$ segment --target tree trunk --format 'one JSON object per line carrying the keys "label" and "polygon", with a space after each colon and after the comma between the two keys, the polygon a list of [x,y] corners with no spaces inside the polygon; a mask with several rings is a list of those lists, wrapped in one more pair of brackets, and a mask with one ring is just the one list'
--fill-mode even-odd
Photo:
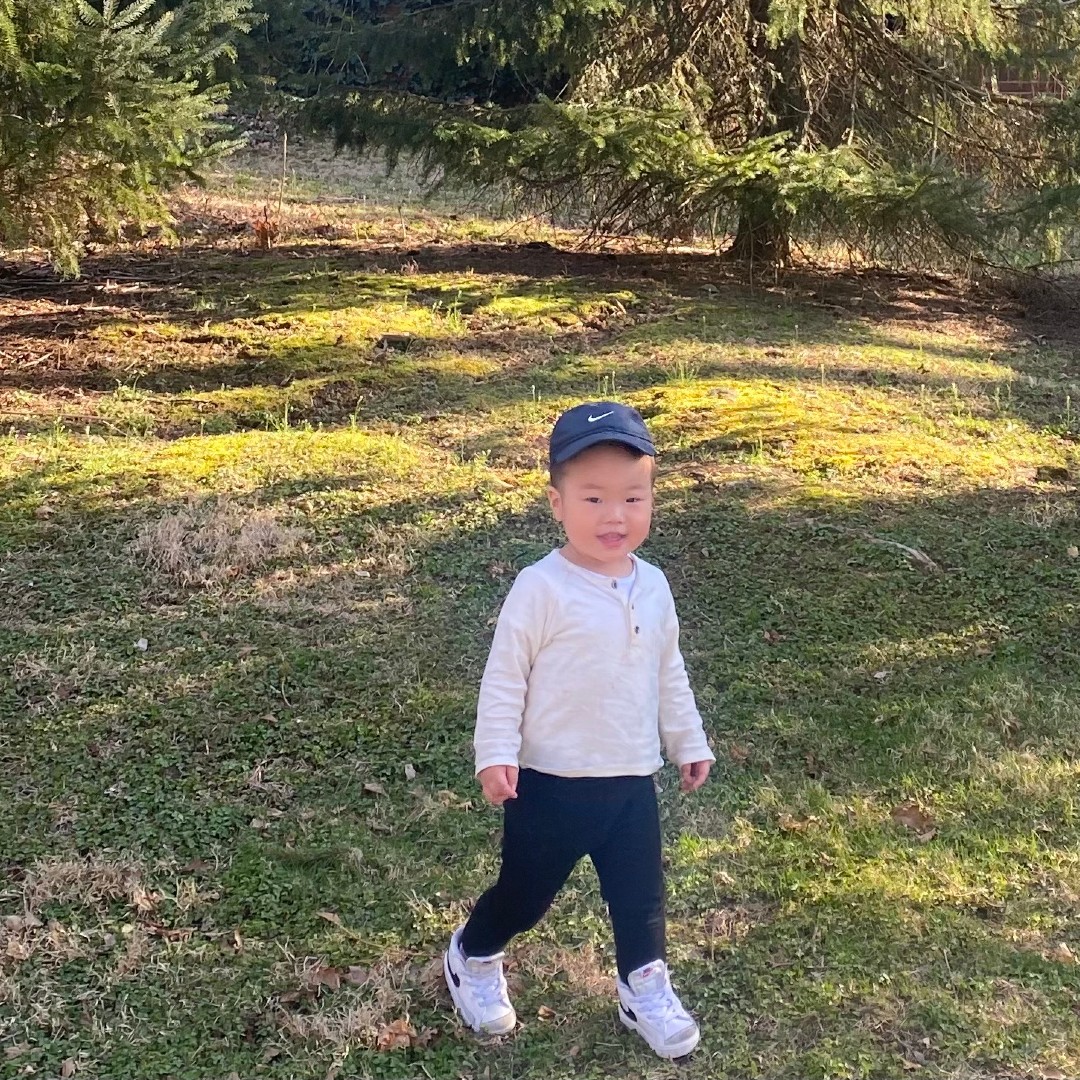
{"label": "tree trunk", "polygon": [[789,222],[781,218],[774,209],[768,210],[746,207],[741,214],[735,240],[726,255],[734,261],[775,266],[786,266],[790,261],[790,245]]}
{"label": "tree trunk", "polygon": [[[748,31],[750,52],[757,59],[759,74],[767,83],[764,105],[754,136],[785,135],[784,144],[794,150],[802,145],[806,135],[810,110],[801,64],[800,39],[797,34],[771,44],[768,37],[770,0],[750,0]],[[731,259],[775,266],[790,262],[790,217],[778,204],[777,194],[771,181],[762,181],[761,187],[748,191],[742,207],[736,238],[727,254]]]}

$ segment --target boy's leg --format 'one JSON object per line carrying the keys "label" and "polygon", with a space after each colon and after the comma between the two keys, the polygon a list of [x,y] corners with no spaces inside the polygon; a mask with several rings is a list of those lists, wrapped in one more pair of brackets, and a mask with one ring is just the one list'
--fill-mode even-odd
{"label": "boy's leg", "polygon": [[628,786],[626,800],[601,842],[589,852],[597,871],[603,897],[608,906],[616,947],[616,961],[620,978],[625,982],[632,972],[653,961],[666,959],[666,926],[660,824],[652,777],[634,777]]}
{"label": "boy's leg", "polygon": [[504,804],[504,825],[501,868],[498,881],[481,896],[461,934],[461,948],[466,956],[490,956],[501,952],[511,938],[531,928],[542,918],[587,848],[588,822],[578,820],[577,808],[558,797],[558,778],[523,770],[519,776],[518,797]]}
{"label": "boy's leg", "polygon": [[623,1024],[641,1035],[656,1054],[669,1059],[688,1055],[698,1044],[700,1031],[672,988],[666,963],[666,926],[659,818],[652,777],[635,778],[621,812],[602,842],[590,851],[613,924],[618,970],[619,1017]]}
{"label": "boy's leg", "polygon": [[505,803],[501,870],[497,882],[481,896],[466,926],[455,932],[443,960],[448,989],[460,1015],[472,1029],[490,1034],[506,1034],[516,1026],[516,1016],[508,995],[502,967],[503,948],[512,937],[532,927],[543,916],[584,851],[578,814],[559,797],[559,779],[523,769],[518,778],[518,797]]}

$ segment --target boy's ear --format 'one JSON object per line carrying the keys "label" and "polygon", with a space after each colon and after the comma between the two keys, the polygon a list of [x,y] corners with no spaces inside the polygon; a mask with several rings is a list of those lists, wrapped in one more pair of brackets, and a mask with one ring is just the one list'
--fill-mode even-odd
{"label": "boy's ear", "polygon": [[561,522],[562,506],[561,494],[557,488],[550,484],[547,491],[549,503],[555,520]]}

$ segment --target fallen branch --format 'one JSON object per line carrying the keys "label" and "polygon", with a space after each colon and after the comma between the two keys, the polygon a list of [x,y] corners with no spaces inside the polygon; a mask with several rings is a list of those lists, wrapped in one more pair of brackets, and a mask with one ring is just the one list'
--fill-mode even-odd
{"label": "fallen branch", "polygon": [[827,529],[857,538],[878,546],[893,548],[901,552],[918,568],[930,573],[942,573],[940,565],[924,552],[918,549],[899,542],[876,536],[865,531],[807,518],[802,520],[802,524],[817,528]]}

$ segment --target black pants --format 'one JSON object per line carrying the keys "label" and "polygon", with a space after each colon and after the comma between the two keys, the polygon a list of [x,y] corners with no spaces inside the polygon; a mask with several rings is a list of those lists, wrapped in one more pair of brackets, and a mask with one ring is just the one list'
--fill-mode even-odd
{"label": "black pants", "polygon": [[462,934],[461,945],[466,956],[486,956],[501,952],[512,937],[533,927],[544,915],[580,859],[588,854],[596,869],[613,928],[618,972],[625,981],[630,972],[655,960],[666,958],[664,897],[659,818],[652,777],[565,778],[525,769],[518,775],[518,797],[505,803],[501,870],[497,883],[481,896]]}

